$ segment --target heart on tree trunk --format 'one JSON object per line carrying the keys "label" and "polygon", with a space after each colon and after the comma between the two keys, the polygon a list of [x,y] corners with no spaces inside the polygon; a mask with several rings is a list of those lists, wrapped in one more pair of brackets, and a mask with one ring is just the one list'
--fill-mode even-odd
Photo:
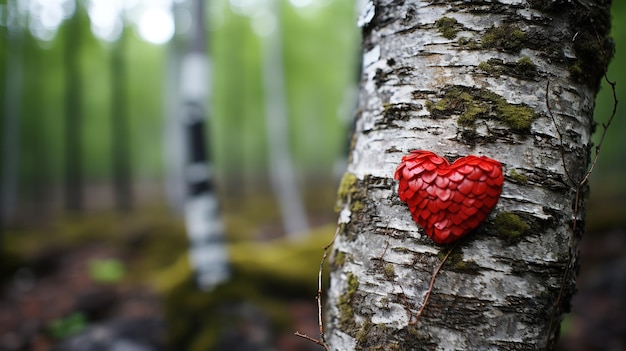
{"label": "heart on tree trunk", "polygon": [[413,150],[410,154],[403,157],[401,163],[396,170],[394,178],[399,181],[398,193],[401,200],[406,202],[412,214],[412,217],[437,244],[448,244],[457,240],[480,225],[496,205],[502,191],[503,177],[501,164],[497,161],[484,156],[477,156],[471,155],[457,159],[452,165],[445,159],[432,152],[423,150]]}

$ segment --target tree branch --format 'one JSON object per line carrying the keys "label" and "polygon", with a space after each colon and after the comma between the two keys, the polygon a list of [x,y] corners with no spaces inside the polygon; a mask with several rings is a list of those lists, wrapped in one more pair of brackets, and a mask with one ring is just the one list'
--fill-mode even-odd
{"label": "tree branch", "polygon": [[335,232],[331,241],[327,245],[323,247],[323,255],[319,266],[318,275],[318,288],[316,297],[318,309],[318,321],[320,337],[317,339],[310,337],[305,334],[302,334],[297,331],[293,334],[295,335],[315,343],[323,347],[326,351],[330,351],[329,345],[325,342],[325,338],[323,325],[322,306],[322,293],[323,267],[326,260],[328,256],[328,250],[333,244],[339,232],[339,225]]}
{"label": "tree branch", "polygon": [[561,156],[565,173],[572,184],[576,187],[574,208],[573,209],[574,217],[572,227],[572,235],[570,239],[568,254],[568,261],[563,276],[558,294],[550,315],[549,324],[549,328],[545,345],[547,351],[550,342],[550,338],[554,329],[554,319],[564,293],[567,279],[571,269],[573,252],[573,243],[574,237],[577,227],[580,191],[588,180],[594,169],[598,161],[602,145],[609,127],[615,117],[618,103],[616,91],[616,82],[610,81],[605,71],[604,79],[611,87],[613,98],[613,106],[611,114],[606,123],[602,124],[602,133],[599,142],[595,149],[595,154],[591,165],[581,180],[577,182],[573,180],[566,165],[563,138],[555,118],[551,110],[549,102],[549,80],[546,84],[546,104],[548,112],[554,124],[559,137],[560,142]]}
{"label": "tree branch", "polygon": [[447,260],[451,253],[455,250],[458,245],[458,241],[448,252],[444,257],[438,266],[435,270],[432,276],[429,287],[425,296],[424,301],[417,314],[415,317],[415,321],[408,324],[413,325],[418,324],[419,318],[420,318],[427,303],[434,286],[435,279],[441,269]]}

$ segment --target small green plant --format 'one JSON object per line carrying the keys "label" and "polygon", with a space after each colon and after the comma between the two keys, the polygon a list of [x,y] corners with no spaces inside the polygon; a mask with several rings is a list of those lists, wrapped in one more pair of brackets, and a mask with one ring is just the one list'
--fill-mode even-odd
{"label": "small green plant", "polygon": [[89,262],[88,267],[88,272],[91,279],[96,282],[101,283],[117,283],[124,277],[125,273],[125,269],[124,265],[120,260],[116,259],[94,259]]}
{"label": "small green plant", "polygon": [[63,318],[59,318],[52,321],[48,325],[48,329],[51,336],[57,339],[65,339],[69,337],[77,334],[85,330],[88,324],[86,317],[83,312],[74,312],[69,315]]}

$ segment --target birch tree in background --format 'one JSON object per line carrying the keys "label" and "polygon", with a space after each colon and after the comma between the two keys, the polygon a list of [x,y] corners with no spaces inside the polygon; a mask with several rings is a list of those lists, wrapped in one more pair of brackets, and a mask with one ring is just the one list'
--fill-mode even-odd
{"label": "birch tree in background", "polygon": [[186,187],[185,206],[184,210],[187,231],[190,242],[189,256],[199,287],[208,291],[218,284],[227,280],[230,276],[227,250],[224,240],[224,229],[219,216],[218,199],[215,189],[206,136],[206,101],[208,97],[210,84],[208,56],[206,50],[205,9],[203,0],[192,0],[192,16],[191,39],[188,50],[183,56],[181,62],[180,87],[180,115],[183,126],[184,156],[185,163],[184,172]]}
{"label": "birch tree in background", "polygon": [[265,20],[267,31],[261,34],[262,38],[262,69],[267,137],[269,145],[268,151],[270,176],[271,185],[278,202],[281,211],[283,226],[287,235],[292,236],[306,232],[308,228],[308,221],[298,187],[290,153],[288,121],[288,113],[285,86],[284,68],[282,57],[283,53],[281,41],[280,19],[279,12],[280,4],[274,0],[269,0],[264,13],[260,16],[261,20]]}
{"label": "birch tree in background", "polygon": [[[376,0],[367,4],[359,21],[363,29],[364,56],[356,126],[348,168],[339,191],[341,210],[334,248],[326,326],[326,342],[332,350],[533,350],[554,348],[562,315],[568,309],[575,286],[577,246],[584,227],[584,200],[588,189],[576,187],[588,170],[592,141],[594,98],[613,51],[610,39],[610,0],[568,1],[501,0],[497,2]],[[458,243],[435,279],[431,296],[421,313],[433,273],[451,247],[435,245],[412,219],[407,206],[399,200],[393,173],[404,155],[415,149],[429,150],[452,160],[470,154],[487,156],[502,162],[505,180],[500,201],[484,223]]]}
{"label": "birch tree in background", "polygon": [[[178,213],[182,213],[184,205],[185,191],[183,170],[184,166],[184,158],[180,157],[183,153],[183,126],[180,122],[179,112],[180,98],[179,90],[180,84],[180,74],[181,58],[184,51],[182,41],[179,37],[179,35],[175,35],[167,45],[166,58],[166,72],[164,92],[165,98],[165,113],[166,119],[164,125],[164,157],[166,169],[165,184],[166,196],[170,207]],[[185,7],[179,2],[172,3],[172,10],[174,17],[174,22],[176,29],[175,33],[180,32],[181,23],[180,18],[188,14]]]}

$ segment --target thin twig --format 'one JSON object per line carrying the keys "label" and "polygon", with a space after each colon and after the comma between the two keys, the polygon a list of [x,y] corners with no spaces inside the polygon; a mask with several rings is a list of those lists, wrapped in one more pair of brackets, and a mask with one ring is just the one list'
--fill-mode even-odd
{"label": "thin twig", "polygon": [[385,255],[387,251],[390,244],[389,241],[385,241],[385,245],[384,249],[382,253],[377,259],[380,265],[383,261],[383,258]]}
{"label": "thin twig", "polygon": [[438,266],[435,270],[432,276],[430,284],[425,296],[424,301],[417,314],[415,317],[415,321],[408,324],[413,325],[418,324],[419,318],[420,318],[427,303],[434,286],[435,279],[441,269],[447,260],[451,253],[455,250],[458,245],[458,241],[448,252],[444,257]]}
{"label": "thin twig", "polygon": [[579,206],[579,198],[581,189],[589,179],[597,163],[602,145],[609,127],[611,124],[616,114],[618,101],[615,88],[616,82],[610,81],[605,71],[604,77],[605,81],[611,86],[613,97],[613,107],[612,112],[607,122],[602,124],[602,133],[599,142],[595,149],[595,154],[591,165],[583,177],[579,182],[574,181],[569,172],[565,161],[564,146],[561,132],[559,130],[558,125],[549,105],[549,80],[546,85],[546,104],[549,115],[552,119],[560,139],[561,156],[565,172],[570,181],[576,187],[574,208],[573,209],[574,215],[572,227],[572,233],[568,247],[568,261],[563,276],[557,297],[552,309],[549,321],[549,328],[546,341],[546,351],[548,348],[553,330],[553,322],[556,315],[559,304],[564,294],[567,278],[569,275],[571,264],[572,264],[574,236],[576,232]]}
{"label": "thin twig", "polygon": [[564,147],[563,136],[558,127],[556,119],[552,112],[550,105],[549,98],[549,88],[550,82],[548,79],[546,82],[546,92],[545,97],[547,110],[549,115],[554,123],[557,134],[558,134],[560,146],[561,156],[565,172],[567,177],[574,187],[577,183],[570,174],[568,168],[566,167],[565,152]]}
{"label": "thin twig", "polygon": [[330,349],[328,345],[321,341],[317,339],[310,337],[305,334],[302,334],[297,331],[294,334],[294,335],[305,339],[315,343],[323,347],[326,351],[330,351]]}
{"label": "thin twig", "polygon": [[313,342],[323,347],[326,351],[330,351],[330,347],[325,341],[325,337],[323,325],[322,306],[322,293],[323,267],[326,260],[328,256],[328,250],[333,244],[335,240],[338,235],[340,226],[338,226],[335,232],[331,241],[327,245],[323,247],[323,255],[320,264],[318,272],[318,287],[317,294],[316,298],[318,307],[318,321],[320,337],[317,339],[307,336],[306,334],[302,334],[297,331],[293,334],[303,338]]}

